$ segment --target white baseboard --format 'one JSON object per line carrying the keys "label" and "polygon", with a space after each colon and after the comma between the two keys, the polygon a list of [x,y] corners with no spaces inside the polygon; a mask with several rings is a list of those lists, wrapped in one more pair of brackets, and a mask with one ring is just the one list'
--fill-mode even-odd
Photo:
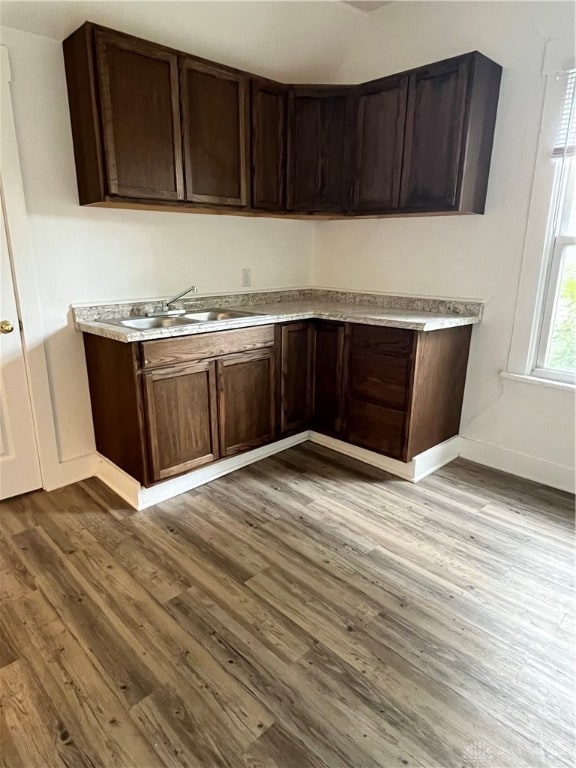
{"label": "white baseboard", "polygon": [[459,456],[483,465],[563,490],[574,493],[574,469],[458,436],[452,438],[414,457],[410,462],[404,463],[313,431],[305,431],[298,434],[239,455],[217,461],[181,476],[157,484],[149,488],[142,487],[140,483],[102,456],[84,457],[93,459],[90,464],[78,464],[77,471],[83,470],[83,475],[70,482],[94,475],[100,479],[135,509],[142,510],[223,476],[243,467],[307,441],[315,443],[385,471],[410,482],[416,483]]}
{"label": "white baseboard", "polygon": [[547,461],[542,459],[460,436],[460,456],[471,461],[505,472],[574,494],[576,487],[575,468]]}
{"label": "white baseboard", "polygon": [[411,481],[416,483],[452,461],[460,455],[460,436],[455,436],[415,456],[411,462],[414,466],[414,476]]}
{"label": "white baseboard", "polygon": [[142,510],[168,499],[200,486],[243,467],[273,455],[303,442],[309,439],[309,432],[305,431],[298,434],[236,456],[222,459],[178,477],[157,484],[149,488],[142,487],[140,483],[100,455],[95,475],[117,493],[135,509]]}
{"label": "white baseboard", "polygon": [[139,495],[142,487],[140,483],[102,455],[98,454],[94,472],[93,474],[122,498],[133,508],[138,509]]}
{"label": "white baseboard", "polygon": [[454,437],[416,456],[412,461],[405,463],[373,452],[334,438],[316,432],[310,431],[310,441],[388,472],[411,482],[417,482],[459,456],[459,437]]}

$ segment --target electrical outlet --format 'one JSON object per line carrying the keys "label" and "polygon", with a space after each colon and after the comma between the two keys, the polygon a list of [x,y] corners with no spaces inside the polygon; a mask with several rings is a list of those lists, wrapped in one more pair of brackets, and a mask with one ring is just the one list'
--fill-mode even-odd
{"label": "electrical outlet", "polygon": [[251,270],[250,268],[241,268],[241,287],[245,288],[246,287],[251,287],[252,283]]}

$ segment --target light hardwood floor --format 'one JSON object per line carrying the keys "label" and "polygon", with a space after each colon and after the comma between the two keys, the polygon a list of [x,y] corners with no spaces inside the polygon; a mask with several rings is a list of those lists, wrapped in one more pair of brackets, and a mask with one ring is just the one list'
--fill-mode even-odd
{"label": "light hardwood floor", "polygon": [[0,678],[2,693],[0,748],[4,766],[87,766],[276,768],[343,767],[509,768],[571,765],[573,750],[573,641],[572,582],[573,497],[458,460],[415,486],[316,447],[302,445],[138,514],[95,479],[50,493],[34,492],[1,505]]}

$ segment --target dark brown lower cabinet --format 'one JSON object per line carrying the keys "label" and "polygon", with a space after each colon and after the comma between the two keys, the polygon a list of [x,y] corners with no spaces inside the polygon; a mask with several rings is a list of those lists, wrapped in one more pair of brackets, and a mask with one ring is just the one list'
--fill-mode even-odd
{"label": "dark brown lower cabinet", "polygon": [[426,450],[458,434],[472,325],[427,332],[326,321],[305,321],[192,335],[171,339],[124,343],[88,334],[84,338],[97,451],[146,486],[216,460],[272,442],[279,435],[293,434],[308,428],[405,462]]}
{"label": "dark brown lower cabinet", "polygon": [[217,360],[219,404],[220,442],[221,456],[230,456],[245,450],[271,442],[274,435],[275,409],[274,364],[274,348],[270,348],[228,356]]}
{"label": "dark brown lower cabinet", "polygon": [[316,321],[314,329],[314,356],[313,361],[314,375],[312,428],[321,433],[336,437],[341,436],[343,395],[344,324],[340,323],[324,321]]}
{"label": "dark brown lower cabinet", "polygon": [[346,330],[344,378],[344,414],[343,439],[349,442],[405,462],[422,452],[458,434],[460,421],[470,340],[471,325],[428,332],[419,332],[371,326],[347,325]]}
{"label": "dark brown lower cabinet", "polygon": [[181,368],[171,368],[143,373],[143,379],[151,472],[152,480],[157,481],[188,471],[218,458],[218,425],[216,379],[216,365],[214,361],[189,364]]}
{"label": "dark brown lower cabinet", "polygon": [[278,406],[280,434],[284,436],[295,433],[309,427],[312,411],[312,373],[313,327],[312,322],[294,322],[277,327],[276,346],[279,355],[278,376],[279,381],[278,392]]}
{"label": "dark brown lower cabinet", "polygon": [[249,328],[201,334],[172,339],[125,343],[89,334],[84,334],[84,340],[97,451],[146,486],[193,469],[224,456],[229,456],[271,441],[274,437],[275,409],[274,326]]}

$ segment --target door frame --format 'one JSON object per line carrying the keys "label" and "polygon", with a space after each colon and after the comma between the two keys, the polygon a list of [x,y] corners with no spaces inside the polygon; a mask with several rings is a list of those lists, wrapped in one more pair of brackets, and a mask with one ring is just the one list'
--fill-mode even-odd
{"label": "door frame", "polygon": [[22,345],[32,407],[35,432],[43,489],[50,490],[87,477],[93,474],[93,455],[64,462],[60,461],[58,441],[44,344],[45,338],[43,326],[35,258],[26,206],[11,92],[12,78],[8,46],[0,45],[1,153],[0,180],[11,263],[18,314],[22,329]]}

